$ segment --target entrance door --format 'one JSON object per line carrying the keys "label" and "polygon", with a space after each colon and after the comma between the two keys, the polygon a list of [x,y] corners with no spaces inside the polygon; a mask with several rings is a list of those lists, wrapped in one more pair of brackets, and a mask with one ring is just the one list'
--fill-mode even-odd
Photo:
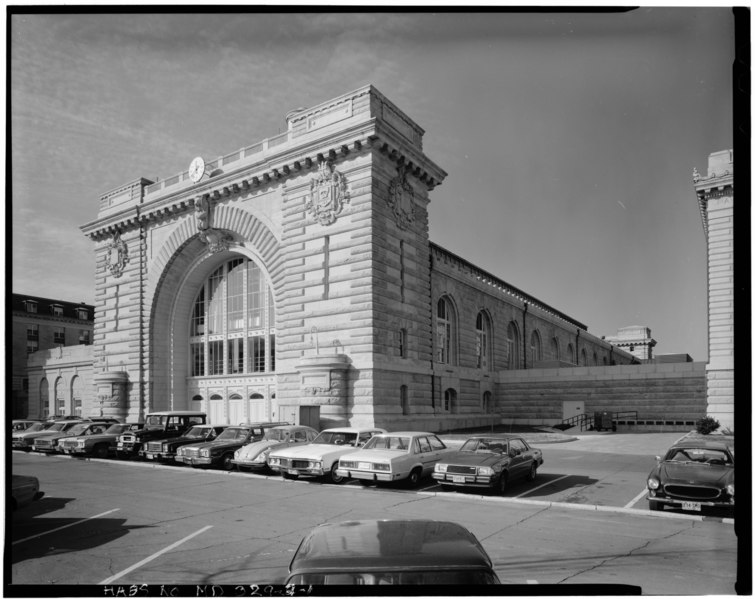
{"label": "entrance door", "polygon": [[209,413],[208,415],[210,423],[216,425],[228,424],[228,421],[224,414],[224,402],[221,396],[217,395],[213,395],[210,399],[209,404]]}
{"label": "entrance door", "polygon": [[584,401],[563,401],[563,419],[565,420],[576,416],[580,416],[584,414]]}
{"label": "entrance door", "polygon": [[228,419],[229,424],[234,425],[240,424],[244,421],[243,412],[243,398],[239,395],[234,395],[229,398],[228,413],[229,414]]}
{"label": "entrance door", "polygon": [[250,396],[248,407],[249,405],[249,410],[248,412],[249,416],[248,421],[251,423],[265,422],[268,420],[265,416],[265,402],[264,398],[261,394],[255,393]]}

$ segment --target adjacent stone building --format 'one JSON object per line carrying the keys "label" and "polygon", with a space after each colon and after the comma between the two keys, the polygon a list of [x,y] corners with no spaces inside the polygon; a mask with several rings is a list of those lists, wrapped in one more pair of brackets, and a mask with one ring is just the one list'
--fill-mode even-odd
{"label": "adjacent stone building", "polygon": [[[30,366],[26,358],[40,360],[44,356],[60,356],[66,346],[88,346],[92,341],[95,311],[92,305],[12,293],[10,297],[11,321],[11,343],[10,352],[12,368],[10,379],[10,398],[9,408],[12,418],[25,418],[30,413],[41,416],[60,414],[74,415],[80,412],[87,384],[74,373],[69,377],[55,376],[50,380],[30,374]],[[29,405],[29,397],[34,398],[34,406]]]}
{"label": "adjacent stone building", "polygon": [[695,189],[707,242],[708,300],[708,336],[709,358],[707,369],[707,414],[719,421],[723,428],[734,429],[734,336],[733,221],[734,183],[733,150],[726,150],[709,154],[707,176],[703,176],[695,168],[693,175]]}
{"label": "adjacent stone building", "polygon": [[423,152],[423,129],[371,85],[313,107],[288,113],[286,132],[216,159],[195,158],[184,172],[156,182],[139,178],[101,197],[98,218],[81,229],[92,240],[96,259],[96,318],[93,343],[93,410],[133,422],[151,410],[200,409],[208,412],[213,423],[251,420],[300,420],[304,412],[319,411],[320,426],[344,424],[439,430],[500,422],[501,374],[516,369],[639,363],[633,355],[589,333],[586,326],[429,241],[428,234],[430,194],[447,174]]}

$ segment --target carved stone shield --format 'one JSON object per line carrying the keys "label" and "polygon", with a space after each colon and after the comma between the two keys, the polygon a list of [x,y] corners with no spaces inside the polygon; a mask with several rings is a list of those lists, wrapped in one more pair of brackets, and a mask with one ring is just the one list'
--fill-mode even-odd
{"label": "carved stone shield", "polygon": [[334,168],[331,161],[324,161],[319,164],[318,172],[311,181],[310,188],[310,194],[306,203],[306,208],[313,219],[323,225],[328,225],[333,223],[342,211],[345,203],[349,201],[347,186],[344,176]]}
{"label": "carved stone shield", "polygon": [[395,216],[398,227],[402,229],[408,229],[415,218],[415,212],[414,191],[407,179],[405,165],[399,165],[397,176],[390,182],[389,193],[387,201]]}

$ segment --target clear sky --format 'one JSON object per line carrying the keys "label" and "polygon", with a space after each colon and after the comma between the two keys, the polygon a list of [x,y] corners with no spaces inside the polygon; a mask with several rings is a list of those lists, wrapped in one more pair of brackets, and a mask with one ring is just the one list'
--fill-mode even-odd
{"label": "clear sky", "polygon": [[708,154],[732,147],[732,65],[734,57],[734,17],[728,8],[642,8],[626,13],[377,13],[185,14],[15,15],[10,18],[11,232],[12,292],[95,304],[93,246],[79,227],[96,219],[99,195],[140,177],[165,179],[187,169],[192,158],[224,155],[286,130],[285,115],[290,109],[311,106],[372,83],[425,130],[424,150],[449,176],[430,195],[430,240],[580,321],[596,336],[613,336],[621,326],[648,325],[658,343],[656,353],[689,353],[696,361],[707,361],[707,282],[706,243],[692,180],[693,167],[706,175]]}

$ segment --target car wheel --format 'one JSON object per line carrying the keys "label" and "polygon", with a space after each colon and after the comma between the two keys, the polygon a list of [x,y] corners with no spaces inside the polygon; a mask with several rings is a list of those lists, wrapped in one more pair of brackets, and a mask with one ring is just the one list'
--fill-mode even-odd
{"label": "car wheel", "polygon": [[409,475],[407,479],[409,485],[413,487],[418,485],[420,481],[422,473],[421,467],[420,469],[419,467],[412,470]]}
{"label": "car wheel", "polygon": [[339,484],[344,481],[344,477],[337,474],[336,471],[338,464],[337,462],[332,465],[329,475],[327,477],[330,483]]}
{"label": "car wheel", "polygon": [[93,457],[101,459],[107,458],[108,454],[108,446],[103,444],[95,446],[93,453]]}
{"label": "car wheel", "polygon": [[650,511],[663,511],[664,509],[664,504],[660,502],[656,501],[649,501],[649,507]]}
{"label": "car wheel", "polygon": [[233,458],[233,454],[225,454],[222,458],[221,465],[222,469],[226,471],[231,471],[234,466],[231,461]]}
{"label": "car wheel", "polygon": [[533,463],[527,476],[527,480],[529,481],[533,481],[536,479],[537,473],[537,464]]}
{"label": "car wheel", "polygon": [[498,485],[498,491],[500,494],[504,494],[506,490],[507,486],[507,474],[506,472],[502,472],[499,478]]}

